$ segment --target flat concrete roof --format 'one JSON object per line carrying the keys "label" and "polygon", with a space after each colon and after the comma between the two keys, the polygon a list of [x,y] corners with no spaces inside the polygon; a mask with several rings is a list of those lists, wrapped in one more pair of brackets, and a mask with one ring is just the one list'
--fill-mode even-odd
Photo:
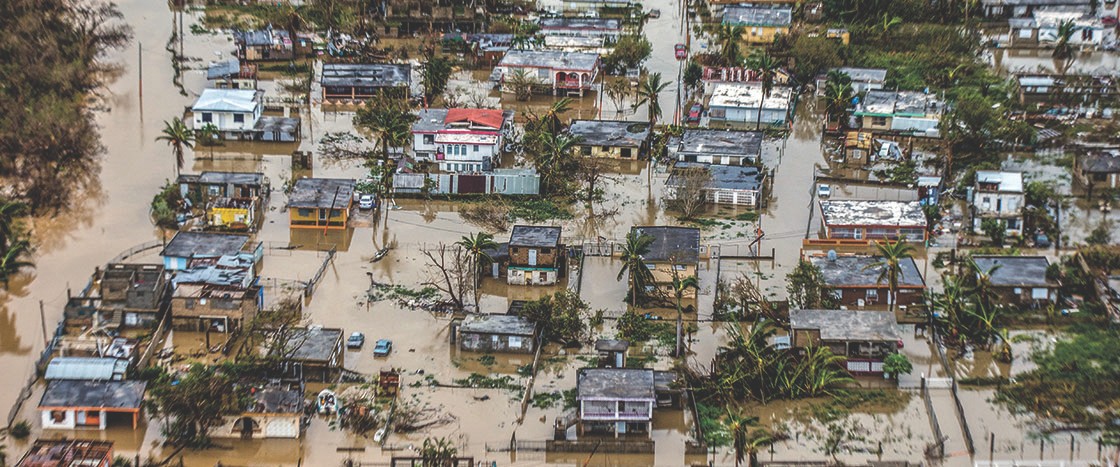
{"label": "flat concrete roof", "polygon": [[757,191],[761,189],[765,176],[756,166],[734,166],[686,162],[678,162],[674,164],[674,170],[666,181],[666,186],[675,186],[679,184],[677,180],[677,170],[695,168],[706,169],[711,176],[708,186],[711,189],[733,190],[740,191]]}
{"label": "flat concrete roof", "polygon": [[671,226],[636,226],[631,229],[641,235],[649,235],[654,239],[649,247],[649,251],[643,258],[648,261],[667,261],[672,260],[679,264],[694,263],[699,262],[699,254],[700,232],[698,228]]}
{"label": "flat concrete roof", "polygon": [[328,63],[323,65],[321,83],[325,87],[387,87],[408,86],[410,82],[410,64],[395,64],[383,63],[361,64]]}
{"label": "flat concrete roof", "polygon": [[336,328],[311,327],[299,329],[292,332],[288,341],[286,357],[291,360],[300,361],[327,362],[343,338],[343,330]]}
{"label": "flat concrete roof", "polygon": [[599,54],[593,53],[546,50],[511,50],[504,55],[498,66],[517,68],[525,67],[572,71],[582,71],[591,72],[595,70],[599,62]]}
{"label": "flat concrete roof", "polygon": [[940,115],[944,107],[940,101],[934,95],[911,91],[899,91],[873,90],[867,92],[863,99],[857,107],[855,115],[884,116],[921,116]]}
{"label": "flat concrete roof", "polygon": [[1047,278],[1047,270],[1050,264],[1048,259],[1043,256],[978,256],[974,255],[972,259],[982,271],[988,271],[994,267],[999,266],[991,275],[990,281],[993,286],[1002,287],[1029,287],[1052,288],[1060,286],[1057,282]]}
{"label": "flat concrete roof", "polygon": [[1023,192],[1024,187],[1023,180],[1023,174],[1019,172],[993,171],[982,170],[976,172],[976,180],[978,184],[998,184],[998,192],[1013,193],[1018,193]]}
{"label": "flat concrete roof", "polygon": [[681,137],[671,142],[670,147],[676,149],[677,154],[714,155],[732,155],[756,158],[760,156],[763,133],[755,131],[743,131],[704,129],[691,129],[685,129]]}
{"label": "flat concrete roof", "polygon": [[165,247],[160,255],[166,257],[180,257],[187,258],[194,257],[207,258],[238,254],[250,239],[248,235],[179,231]]}
{"label": "flat concrete roof", "polygon": [[296,181],[289,199],[289,206],[296,208],[322,208],[347,209],[352,198],[355,181],[351,179],[303,178]]}
{"label": "flat concrete roof", "polygon": [[304,399],[300,390],[277,387],[265,387],[256,391],[253,395],[253,404],[245,411],[252,413],[277,414],[297,414],[302,412]]}
{"label": "flat concrete roof", "polygon": [[820,332],[821,339],[827,341],[899,341],[898,325],[895,315],[889,312],[842,310],[790,310],[790,326],[793,331],[804,330],[816,330]]}
{"label": "flat concrete roof", "polygon": [[829,226],[869,226],[926,227],[927,221],[919,201],[855,200],[827,200],[820,203],[825,224]]}
{"label": "flat concrete roof", "polygon": [[126,359],[90,357],[56,357],[49,362],[43,379],[52,380],[120,380],[124,378],[129,364]]}
{"label": "flat concrete roof", "polygon": [[888,70],[876,68],[864,68],[842,67],[835,70],[848,76],[854,82],[882,83],[885,82]]}
{"label": "flat concrete roof", "polygon": [[39,404],[39,409],[52,408],[78,408],[76,407],[135,410],[140,408],[143,401],[147,383],[143,381],[98,381],[76,380],[56,380],[49,382]]}
{"label": "flat concrete roof", "polygon": [[790,26],[792,18],[792,9],[788,7],[760,6],[730,5],[724,7],[723,24],[738,26],[761,26],[784,27]]}
{"label": "flat concrete roof", "polygon": [[780,110],[785,110],[789,108],[792,96],[792,89],[784,86],[774,86],[769,96],[764,98],[763,89],[761,83],[717,83],[713,88],[711,97],[709,101],[709,107],[726,107],[735,108],[758,109],[761,103],[763,109]]}
{"label": "flat concrete roof", "polygon": [[625,147],[638,148],[648,139],[650,132],[649,124],[644,122],[600,120],[572,120],[567,131],[571,135],[580,138],[577,145],[594,146]]}
{"label": "flat concrete roof", "polygon": [[514,246],[546,248],[553,248],[559,246],[562,231],[561,227],[555,226],[515,225],[512,230],[509,243],[510,246]]}
{"label": "flat concrete roof", "polygon": [[[820,269],[826,284],[830,287],[842,288],[853,287],[871,288],[876,287],[887,287],[889,283],[885,277],[880,283],[879,277],[885,266],[875,265],[881,261],[881,257],[873,256],[838,255],[833,261],[826,256],[812,256],[808,257],[809,262]],[[924,288],[925,284],[915,262],[912,258],[906,258],[901,261],[901,277],[899,277],[899,287],[908,288]]]}
{"label": "flat concrete roof", "polygon": [[650,369],[609,369],[585,368],[579,370],[577,378],[577,400],[653,400],[655,396],[654,391],[654,372]]}
{"label": "flat concrete roof", "polygon": [[529,320],[520,316],[504,314],[484,314],[480,315],[467,315],[460,327],[460,332],[483,334],[497,334],[532,337],[535,332],[535,325]]}

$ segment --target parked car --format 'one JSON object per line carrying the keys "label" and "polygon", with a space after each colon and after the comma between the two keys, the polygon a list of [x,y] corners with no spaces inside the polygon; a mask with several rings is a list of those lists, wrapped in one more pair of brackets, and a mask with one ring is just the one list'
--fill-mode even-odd
{"label": "parked car", "polygon": [[373,209],[376,203],[374,195],[370,194],[363,194],[359,199],[359,209],[364,210]]}
{"label": "parked car", "polygon": [[658,19],[661,15],[661,11],[658,9],[651,9],[649,13],[649,18],[654,19]]}
{"label": "parked car", "polygon": [[391,340],[385,339],[379,339],[375,344],[373,351],[374,356],[382,357],[387,356],[391,353],[392,349],[392,344]]}
{"label": "parked car", "polygon": [[826,198],[830,197],[831,191],[829,184],[819,184],[817,189],[817,193],[820,198]]}
{"label": "parked car", "polygon": [[687,56],[687,47],[683,43],[679,43],[675,45],[675,57],[679,60],[684,60]]}
{"label": "parked car", "polygon": [[1052,244],[1050,240],[1046,234],[1042,233],[1038,233],[1035,237],[1035,248],[1049,248]]}
{"label": "parked car", "polygon": [[696,123],[700,122],[703,109],[702,105],[698,103],[692,105],[688,113],[686,120],[689,123]]}
{"label": "parked car", "polygon": [[353,332],[347,340],[347,348],[354,349],[360,349],[364,345],[365,337],[363,333],[359,332]]}

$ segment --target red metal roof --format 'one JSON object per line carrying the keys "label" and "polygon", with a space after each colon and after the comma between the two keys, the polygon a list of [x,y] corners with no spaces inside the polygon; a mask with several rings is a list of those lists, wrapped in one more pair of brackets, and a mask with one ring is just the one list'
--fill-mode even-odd
{"label": "red metal roof", "polygon": [[444,124],[467,122],[477,125],[496,128],[501,128],[503,121],[503,110],[487,109],[459,108],[448,109],[447,117],[446,115]]}

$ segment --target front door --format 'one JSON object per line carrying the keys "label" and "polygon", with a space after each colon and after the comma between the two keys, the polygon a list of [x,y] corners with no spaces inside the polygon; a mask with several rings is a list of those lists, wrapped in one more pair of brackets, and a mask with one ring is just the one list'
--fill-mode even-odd
{"label": "front door", "polygon": [[529,266],[536,266],[537,262],[538,250],[534,249],[528,249],[528,262]]}

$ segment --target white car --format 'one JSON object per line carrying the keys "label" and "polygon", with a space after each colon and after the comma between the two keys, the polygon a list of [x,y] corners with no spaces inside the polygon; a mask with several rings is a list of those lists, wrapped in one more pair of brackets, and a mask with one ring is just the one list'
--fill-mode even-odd
{"label": "white car", "polygon": [[359,199],[359,209],[364,210],[373,209],[375,203],[375,199],[373,195],[369,194],[363,194]]}
{"label": "white car", "polygon": [[818,196],[822,198],[826,198],[830,197],[831,191],[829,184],[819,184],[817,188],[817,192]]}

